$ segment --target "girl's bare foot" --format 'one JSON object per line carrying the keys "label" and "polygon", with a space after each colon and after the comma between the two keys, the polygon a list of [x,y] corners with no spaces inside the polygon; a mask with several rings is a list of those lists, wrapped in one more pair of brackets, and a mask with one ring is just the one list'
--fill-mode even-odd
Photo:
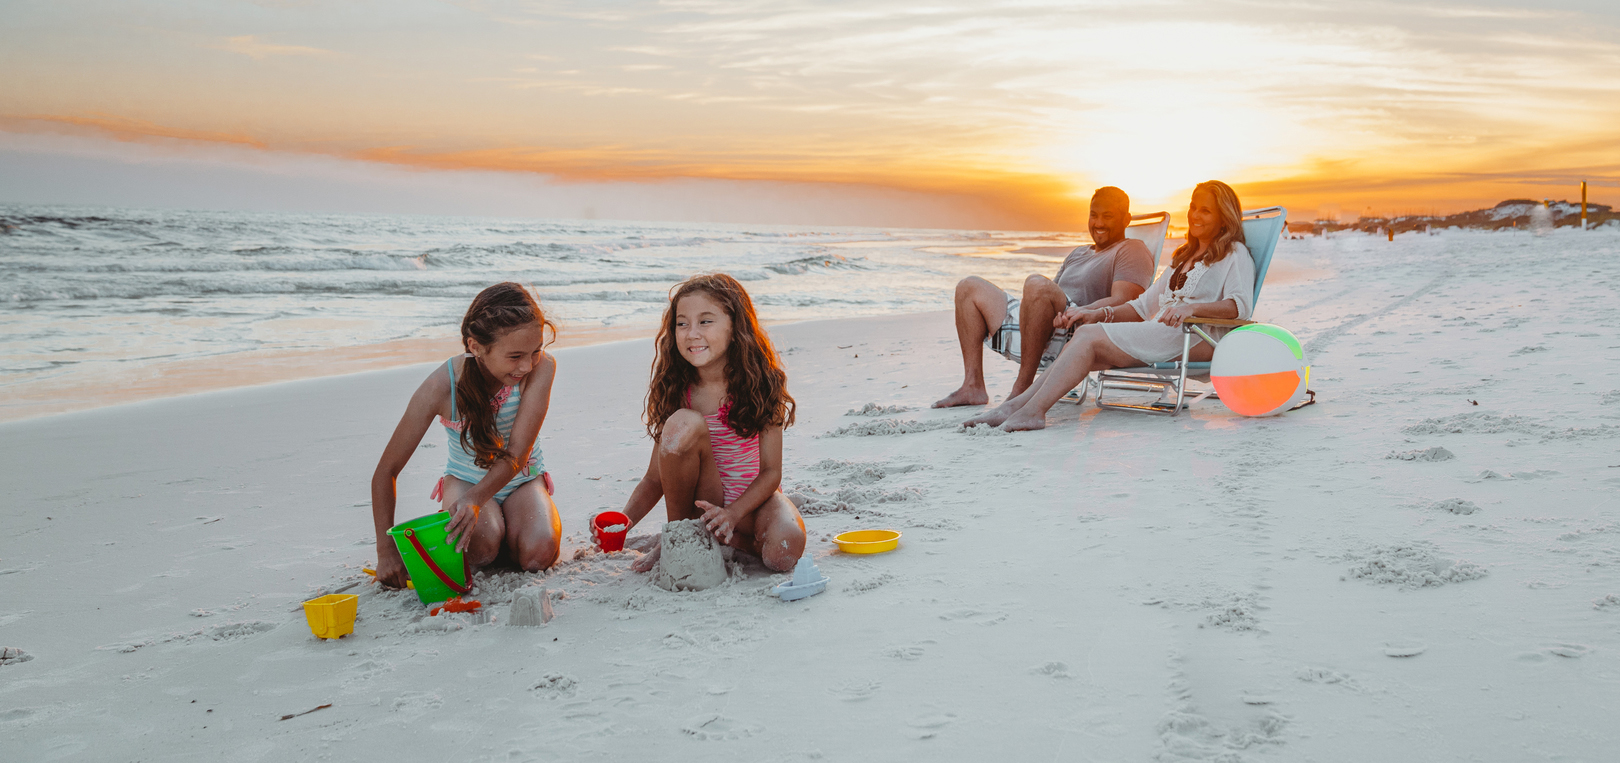
{"label": "girl's bare foot", "polygon": [[986,424],[990,426],[998,426],[1010,417],[1014,412],[1008,403],[1005,403],[978,416],[962,422],[962,426],[969,427],[981,424]]}
{"label": "girl's bare foot", "polygon": [[1000,427],[1003,431],[1012,432],[1044,429],[1046,425],[1044,414],[1037,415],[1021,411],[1005,419]]}
{"label": "girl's bare foot", "polygon": [[[661,555],[661,534],[653,534],[650,541],[641,541],[640,548],[634,549],[643,551],[643,556],[631,563],[631,569],[636,572],[648,572],[658,565]],[[631,547],[627,542],[626,546]]]}
{"label": "girl's bare foot", "polygon": [[989,401],[989,397],[986,389],[982,387],[976,388],[964,385],[949,395],[933,403],[931,408],[941,408],[976,405],[986,405]]}

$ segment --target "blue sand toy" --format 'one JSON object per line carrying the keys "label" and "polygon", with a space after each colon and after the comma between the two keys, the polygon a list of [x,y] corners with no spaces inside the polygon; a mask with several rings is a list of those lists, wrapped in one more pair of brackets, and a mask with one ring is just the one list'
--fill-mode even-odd
{"label": "blue sand toy", "polygon": [[777,585],[772,590],[773,594],[777,595],[784,601],[792,601],[805,598],[823,592],[826,588],[829,578],[821,574],[819,568],[811,560],[807,553],[796,563],[791,580]]}

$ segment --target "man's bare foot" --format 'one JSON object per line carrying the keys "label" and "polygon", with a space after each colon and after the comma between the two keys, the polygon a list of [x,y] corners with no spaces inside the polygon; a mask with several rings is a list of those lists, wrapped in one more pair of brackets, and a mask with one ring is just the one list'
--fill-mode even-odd
{"label": "man's bare foot", "polygon": [[1003,404],[985,412],[980,415],[962,422],[962,427],[970,427],[980,424],[986,424],[990,426],[998,426],[1010,417],[1014,412],[1007,403]]}
{"label": "man's bare foot", "polygon": [[933,403],[931,408],[943,408],[976,405],[986,405],[989,401],[987,390],[981,387],[975,388],[964,385],[949,395]]}
{"label": "man's bare foot", "polygon": [[1005,419],[1000,427],[1003,431],[1012,432],[1044,429],[1046,425],[1044,414],[1036,415],[1021,411]]}

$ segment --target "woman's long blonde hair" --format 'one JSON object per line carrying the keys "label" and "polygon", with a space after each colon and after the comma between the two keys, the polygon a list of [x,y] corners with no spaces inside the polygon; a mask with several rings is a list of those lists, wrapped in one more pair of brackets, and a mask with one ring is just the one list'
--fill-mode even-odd
{"label": "woman's long blonde hair", "polygon": [[1212,180],[1198,184],[1193,192],[1207,191],[1215,198],[1222,225],[1221,229],[1200,255],[1194,256],[1198,247],[1197,241],[1189,235],[1185,243],[1176,249],[1173,255],[1171,267],[1172,272],[1180,270],[1184,265],[1202,263],[1208,266],[1221,261],[1231,252],[1234,243],[1246,243],[1242,223],[1242,207],[1236,192],[1222,181]]}

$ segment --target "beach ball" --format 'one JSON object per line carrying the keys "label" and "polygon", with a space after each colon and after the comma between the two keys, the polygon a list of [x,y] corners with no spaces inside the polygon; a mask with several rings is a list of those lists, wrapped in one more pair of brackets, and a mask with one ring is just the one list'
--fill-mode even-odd
{"label": "beach ball", "polygon": [[1246,416],[1270,416],[1289,410],[1303,399],[1306,393],[1310,370],[1301,345],[1289,331],[1275,325],[1251,324],[1231,330],[1216,346],[1210,370],[1210,378],[1220,400],[1233,412]]}

